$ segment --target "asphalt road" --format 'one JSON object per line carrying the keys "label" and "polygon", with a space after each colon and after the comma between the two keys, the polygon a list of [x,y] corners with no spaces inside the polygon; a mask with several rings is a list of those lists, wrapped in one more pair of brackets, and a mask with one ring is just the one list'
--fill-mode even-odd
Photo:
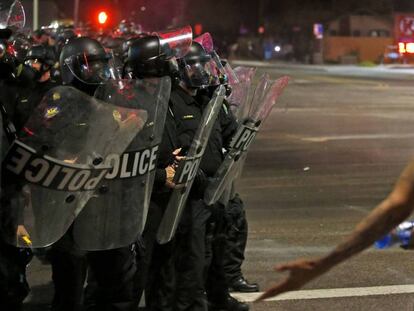
{"label": "asphalt road", "polygon": [[[260,68],[259,73],[267,71],[275,78],[287,74],[292,80],[252,147],[239,188],[246,205],[250,228],[250,237],[244,271],[249,280],[258,281],[263,289],[284,276],[271,272],[274,264],[301,257],[310,257],[324,254],[345,237],[366,214],[387,195],[402,169],[414,154],[414,101],[413,77],[410,70],[397,74],[391,70],[377,75],[375,70],[356,68],[354,77],[350,68],[336,69],[320,67],[278,65]],[[324,276],[308,285],[305,289],[333,289],[329,291],[321,291],[312,300],[303,295],[294,295],[289,299],[253,305],[252,310],[414,310],[414,296],[412,286],[407,292],[398,286],[414,284],[414,253],[396,248],[381,251],[371,249],[339,266]],[[340,288],[345,288],[350,297],[341,297]]]}
{"label": "asphalt road", "polygon": [[[257,281],[263,289],[282,276],[272,272],[272,265],[295,258],[321,255],[328,251],[350,232],[360,219],[386,196],[405,164],[414,154],[414,101],[413,74],[360,70],[353,75],[350,68],[331,70],[321,67],[278,65],[254,63],[260,65],[259,74],[267,70],[274,79],[283,75],[291,76],[291,82],[259,134],[248,157],[243,177],[239,184],[239,191],[245,202],[250,227],[248,247],[244,267],[245,276],[251,281]],[[251,310],[317,310],[326,311],[365,310],[388,311],[414,310],[414,264],[414,253],[396,248],[380,251],[371,249],[341,265],[306,287],[305,292],[295,293],[289,298],[252,305]],[[29,278],[33,291],[26,304],[26,310],[47,310],[47,303],[51,300],[50,269],[34,261],[29,269]],[[248,295],[242,295],[241,299],[252,300]],[[308,293],[315,293],[311,298]]]}

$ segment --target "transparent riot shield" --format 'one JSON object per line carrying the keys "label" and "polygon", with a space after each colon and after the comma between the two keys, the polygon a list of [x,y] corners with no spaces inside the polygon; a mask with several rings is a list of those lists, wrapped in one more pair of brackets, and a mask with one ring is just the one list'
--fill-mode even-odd
{"label": "transparent riot shield", "polygon": [[162,244],[166,243],[172,239],[177,227],[188,196],[207,144],[212,129],[215,123],[225,95],[225,89],[223,85],[216,89],[212,98],[204,111],[202,119],[185,159],[181,161],[174,177],[174,182],[176,186],[172,193],[158,230],[157,237],[158,242]]}
{"label": "transparent riot shield", "polygon": [[[252,95],[252,83],[257,69],[253,67],[245,67],[241,66],[237,67],[233,70],[228,62],[224,67],[225,74],[228,78],[228,82],[232,91],[230,95],[227,99],[231,110],[238,122],[242,122],[248,115],[252,101],[251,99]],[[234,196],[235,187],[234,183],[236,178],[234,178],[233,182],[229,183],[229,186],[224,189],[219,200],[223,205],[227,205],[228,201]],[[239,176],[242,170],[237,169]],[[240,166],[241,161],[237,163]]]}
{"label": "transparent riot shield", "polygon": [[283,90],[288,85],[289,77],[283,77],[275,81],[271,81],[268,75],[264,75],[261,79],[255,91],[248,116],[240,124],[237,131],[232,140],[228,151],[225,158],[216,173],[214,177],[207,187],[205,193],[204,200],[207,205],[211,205],[218,201],[225,190],[230,188],[232,182],[240,170],[247,154],[249,148],[261,126],[272,110]]}
{"label": "transparent riot shield", "polygon": [[9,28],[15,30],[23,28],[25,24],[25,13],[23,7],[20,2],[21,1],[15,0],[2,0],[0,3],[0,29],[4,29]]}
{"label": "transparent riot shield", "polygon": [[103,179],[110,171],[110,167],[101,163],[110,154],[123,152],[147,121],[147,112],[143,110],[114,106],[97,100],[71,87],[58,87],[49,91],[35,109],[23,129],[8,151],[2,163],[2,194],[0,212],[0,231],[5,240],[10,244],[25,247],[43,247],[54,243],[64,234],[90,198],[97,195]]}
{"label": "transparent riot shield", "polygon": [[105,176],[102,185],[102,190],[99,195],[90,199],[74,223],[73,232],[74,238],[79,248],[87,250],[101,250],[122,247],[133,243],[142,232],[145,224],[154,180],[159,145],[162,137],[171,87],[170,77],[158,78],[160,79],[128,80],[112,81],[100,87],[97,91],[96,96],[112,105],[145,111],[147,115],[147,120],[144,127],[132,141],[124,152],[109,154],[104,163],[112,168]]}
{"label": "transparent riot shield", "polygon": [[227,99],[228,103],[229,101],[230,108],[237,120],[242,120],[246,118],[248,114],[250,109],[249,94],[252,85],[252,81],[256,72],[256,68],[252,67],[243,67],[241,66],[234,69],[234,73],[237,77],[237,80],[229,80],[230,85],[232,89],[231,95]]}

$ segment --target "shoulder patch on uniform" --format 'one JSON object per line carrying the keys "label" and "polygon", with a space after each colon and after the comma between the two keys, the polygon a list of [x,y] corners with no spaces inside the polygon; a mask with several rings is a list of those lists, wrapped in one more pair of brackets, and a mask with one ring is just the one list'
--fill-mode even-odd
{"label": "shoulder patch on uniform", "polygon": [[185,120],[188,119],[194,119],[194,115],[185,115],[181,118]]}
{"label": "shoulder patch on uniform", "polygon": [[56,101],[61,99],[61,97],[60,93],[56,92],[54,93],[53,94],[53,100]]}
{"label": "shoulder patch on uniform", "polygon": [[58,114],[59,114],[60,110],[59,107],[51,107],[47,109],[44,116],[46,119],[50,119],[54,117]]}

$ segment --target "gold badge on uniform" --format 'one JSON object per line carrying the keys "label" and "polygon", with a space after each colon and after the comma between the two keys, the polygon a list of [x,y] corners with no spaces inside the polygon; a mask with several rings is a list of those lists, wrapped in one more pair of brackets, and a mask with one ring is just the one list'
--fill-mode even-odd
{"label": "gold badge on uniform", "polygon": [[182,119],[194,119],[194,115],[186,115],[182,117],[184,118]]}

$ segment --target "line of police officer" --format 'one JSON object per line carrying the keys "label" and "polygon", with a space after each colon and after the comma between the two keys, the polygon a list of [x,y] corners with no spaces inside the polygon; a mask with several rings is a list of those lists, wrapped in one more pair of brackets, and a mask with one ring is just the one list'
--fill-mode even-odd
{"label": "line of police officer", "polygon": [[[66,233],[47,253],[52,266],[55,293],[52,305],[52,310],[135,310],[144,290],[148,310],[247,310],[248,306],[233,299],[229,294],[229,287],[237,290],[258,291],[257,286],[246,282],[241,274],[240,268],[247,236],[247,228],[240,200],[236,197],[230,210],[224,205],[207,206],[203,201],[203,190],[223,159],[223,153],[238,125],[225,103],[221,108],[210,138],[176,234],[173,240],[163,245],[156,243],[156,234],[172,190],[175,186],[174,177],[178,164],[189,149],[213,90],[219,85],[217,74],[205,68],[212,58],[199,43],[193,42],[190,51],[178,61],[160,55],[158,36],[146,36],[135,40],[128,47],[128,56],[123,67],[124,76],[141,79],[155,77],[170,76],[174,81],[168,106],[168,110],[157,162],[157,167],[146,227],[142,236],[137,236],[137,242],[125,247],[101,251],[82,251],[73,239],[72,226]],[[57,84],[50,79],[50,71],[56,59],[51,48],[42,45],[32,47],[25,59],[26,65],[22,71],[21,64],[7,69],[8,74],[3,78],[0,90],[9,101],[3,102],[3,122],[7,127],[6,131],[16,135],[25,130],[24,126],[31,113],[45,93]],[[107,79],[108,54],[97,40],[83,37],[71,39],[63,48],[60,54],[60,66],[62,82],[92,96],[100,82]],[[2,271],[9,283],[2,284],[0,301],[5,304],[6,310],[18,310],[19,305],[27,294],[27,285],[24,276],[24,267],[30,259],[27,249],[14,248],[2,243],[0,258],[3,263],[0,267],[16,267],[16,259],[24,258],[15,275],[8,271]],[[83,62],[70,67],[64,60],[77,55],[86,56],[89,60],[87,71]],[[17,275],[22,284],[12,284]],[[233,238],[233,247],[225,246]],[[224,251],[229,249],[233,251],[233,257]],[[235,232],[242,232],[240,239]],[[87,277],[87,285],[84,291],[84,284]]]}

